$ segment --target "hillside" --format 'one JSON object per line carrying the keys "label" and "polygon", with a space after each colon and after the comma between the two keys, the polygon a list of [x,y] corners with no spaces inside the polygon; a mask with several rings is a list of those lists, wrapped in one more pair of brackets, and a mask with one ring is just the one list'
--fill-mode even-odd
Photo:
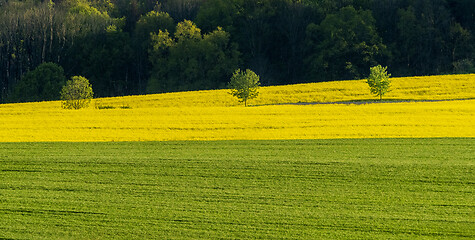
{"label": "hillside", "polygon": [[[278,86],[261,87],[259,91],[259,98],[250,101],[250,105],[264,105],[298,103],[322,103],[352,101],[377,100],[377,98],[370,94],[368,86],[364,80],[348,80],[346,81],[338,81]],[[464,75],[450,75],[415,77],[392,78],[392,91],[385,95],[383,99],[402,100],[440,100],[475,99],[475,74],[466,74]],[[227,89],[221,90],[194,91],[119,97],[95,99],[91,107],[106,106],[119,107],[126,106],[134,108],[177,107],[213,107],[240,106],[236,99],[230,95]],[[60,102],[42,102],[43,103],[8,104],[0,105],[0,109],[13,108],[56,108],[60,107]]]}
{"label": "hillside", "polygon": [[432,102],[411,102],[355,105],[336,104],[296,105],[278,105],[284,103],[358,101],[376,98],[370,95],[364,80],[263,87],[258,98],[250,103],[257,107],[243,107],[224,90],[171,93],[151,95],[96,99],[92,105],[107,107],[115,107],[115,109],[97,109],[93,107],[77,111],[60,109],[60,102],[49,102],[0,105],[0,142],[71,141],[153,141],[176,140],[219,140],[242,139],[319,139],[342,138],[387,138],[410,137],[475,137],[475,127],[473,121],[475,114],[475,75],[450,75],[444,76],[401,78],[393,78],[393,90],[384,98],[391,99],[434,100],[473,99],[467,100]]}
{"label": "hillside", "polygon": [[[347,81],[339,81],[278,86],[261,87],[260,95],[256,100],[251,100],[251,104],[262,105],[296,103],[333,102],[378,99],[371,95],[365,80],[351,80]],[[464,99],[475,98],[475,74],[467,75],[452,75],[417,77],[392,78],[392,91],[383,98],[388,99],[429,100]],[[108,98],[97,100],[99,104],[119,106],[124,104],[135,108],[140,107],[168,107],[173,106],[177,107],[188,106],[235,106],[240,104],[233,97],[228,94],[228,90],[216,90],[212,91],[204,91],[184,92],[113,98]]]}
{"label": "hillside", "polygon": [[[57,98],[57,86],[74,76],[84,76],[93,83],[97,96],[105,97],[192,90],[224,88],[236,69],[249,69],[257,73],[266,86],[363,78],[369,74],[370,67],[377,65],[387,66],[392,76],[425,76],[430,75],[475,73],[475,2],[471,0],[388,0],[384,1],[370,0],[310,0],[300,1],[278,0],[52,0],[0,0],[0,103],[50,100]],[[38,75],[46,69],[56,72],[52,83],[29,84],[31,77]]]}
{"label": "hillside", "polygon": [[475,94],[475,75],[393,78],[393,89],[383,102],[375,101],[363,80],[263,87],[260,96],[247,107],[237,103],[225,90],[186,92],[98,99],[88,109],[64,110],[59,101],[0,105],[0,197],[0,239],[341,239],[471,239],[475,238],[473,211],[474,194]]}

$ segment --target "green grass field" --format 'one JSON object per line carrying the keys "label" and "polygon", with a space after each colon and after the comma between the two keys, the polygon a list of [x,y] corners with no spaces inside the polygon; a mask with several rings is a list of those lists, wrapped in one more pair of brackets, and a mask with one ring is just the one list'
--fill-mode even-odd
{"label": "green grass field", "polygon": [[458,139],[369,139],[335,140],[256,141],[94,143],[0,143],[0,239],[244,239],[475,239],[475,138]]}

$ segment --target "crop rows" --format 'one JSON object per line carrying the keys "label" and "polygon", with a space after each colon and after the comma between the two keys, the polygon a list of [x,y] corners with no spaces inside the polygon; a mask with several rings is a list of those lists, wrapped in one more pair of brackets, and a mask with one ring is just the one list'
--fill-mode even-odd
{"label": "crop rows", "polygon": [[466,239],[474,239],[475,169],[473,163],[475,152],[473,138],[463,139],[370,139],[336,140],[256,141],[86,143],[0,143],[0,238],[23,239],[258,239]]}

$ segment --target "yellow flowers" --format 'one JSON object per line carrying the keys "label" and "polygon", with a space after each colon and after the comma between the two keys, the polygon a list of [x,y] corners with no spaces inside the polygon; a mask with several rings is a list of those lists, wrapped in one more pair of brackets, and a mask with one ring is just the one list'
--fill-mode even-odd
{"label": "yellow flowers", "polygon": [[[257,139],[320,139],[343,138],[475,137],[475,100],[423,102],[355,104],[275,105],[251,107],[233,106],[239,104],[224,90],[181,93],[174,93],[145,96],[132,96],[119,98],[95,99],[96,103],[105,106],[130,106],[132,109],[96,109],[92,107],[81,110],[63,110],[60,102],[49,102],[0,105],[0,142],[75,141],[149,141],[194,140]],[[342,101],[372,98],[365,82],[360,81],[335,82],[261,88],[261,96],[250,104],[263,104],[293,102],[305,102],[328,101]],[[434,77],[401,79],[393,79],[394,91],[389,93],[385,98],[432,99],[443,98],[474,98],[474,75],[462,75],[458,76],[444,76],[439,78],[453,77],[452,85]],[[432,84],[425,85],[424,78],[433,80]],[[410,88],[409,81],[413,81],[418,87]]]}
{"label": "yellow flowers", "polygon": [[10,108],[6,107],[0,108],[0,142],[49,141],[155,141],[178,140],[213,140],[236,139],[311,139],[358,138],[431,137],[475,137],[475,100],[459,101],[410,103],[397,103],[354,105],[292,105],[249,107],[187,107],[181,108],[169,107],[126,109],[107,109],[63,110],[59,107],[36,110],[27,105],[16,105]]}
{"label": "yellow flowers", "polygon": [[[352,80],[350,81],[341,81],[317,83],[301,84],[282,86],[261,87],[257,98],[249,101],[249,105],[263,105],[287,103],[310,102],[333,102],[359,100],[379,99],[371,94],[366,80]],[[391,78],[391,91],[384,96],[384,99],[404,99],[421,100],[462,99],[475,98],[475,74],[470,74],[466,75],[455,75],[397,78]],[[242,105],[236,99],[229,94],[229,90],[221,90],[171,93],[142,96],[132,96],[101,99],[102,104],[107,105],[118,106],[127,105],[133,108],[154,107],[175,107],[198,106],[203,107],[238,106]]]}

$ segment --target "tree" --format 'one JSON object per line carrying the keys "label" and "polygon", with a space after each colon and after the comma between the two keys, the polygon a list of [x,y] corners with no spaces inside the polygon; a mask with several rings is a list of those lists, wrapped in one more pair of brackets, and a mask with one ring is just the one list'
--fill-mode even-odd
{"label": "tree", "polygon": [[[411,5],[404,9],[397,10],[399,18],[397,22],[398,38],[393,50],[396,56],[396,63],[401,66],[402,74],[407,75],[430,75],[440,73],[448,72],[452,70],[452,62],[463,59],[463,54],[459,54],[458,50],[467,47],[466,41],[468,36],[464,36],[464,28],[457,29],[457,24],[453,23],[453,18],[450,13],[445,0],[418,0],[411,1]],[[394,74],[401,75],[400,70]],[[470,51],[468,48],[462,51]]]}
{"label": "tree", "polygon": [[159,30],[171,32],[174,32],[175,26],[174,20],[170,17],[168,13],[163,12],[151,11],[141,17],[137,23],[133,36],[132,41],[134,49],[134,60],[132,63],[134,70],[133,72],[135,76],[139,94],[145,92],[146,86],[146,81],[150,78],[151,64],[148,60],[149,58],[148,52],[151,47],[151,33],[158,34]]}
{"label": "tree", "polygon": [[76,67],[87,62],[75,57],[88,50],[81,48],[82,43],[88,41],[85,37],[105,32],[106,27],[112,24],[113,19],[91,7],[84,0],[64,1],[29,1],[8,0],[0,8],[0,101],[10,100],[16,86],[25,73],[46,62],[53,62],[63,67],[68,75],[77,75],[84,74]]}
{"label": "tree", "polygon": [[195,19],[196,16],[200,7],[203,2],[207,2],[204,0],[162,0],[164,1],[160,1],[160,6],[162,10],[168,13],[177,21],[182,21],[188,19]]}
{"label": "tree", "polygon": [[53,63],[42,63],[37,68],[32,71],[27,72],[21,79],[19,83],[15,87],[14,92],[10,98],[10,102],[25,102],[44,101],[59,100],[60,96],[59,93],[66,81],[63,68]]}
{"label": "tree", "polygon": [[54,4],[48,1],[47,3],[36,3],[32,1],[22,1],[20,2],[10,1],[0,8],[0,80],[3,92],[2,101],[15,90],[15,86],[26,72],[45,62],[58,62],[60,52],[64,37],[63,32],[56,32],[55,29],[59,29],[65,25],[60,22],[60,17],[55,14]]}
{"label": "tree", "polygon": [[322,81],[360,78],[368,74],[368,68],[383,60],[386,54],[386,47],[383,43],[376,30],[375,21],[370,10],[356,10],[351,5],[340,9],[337,13],[327,15],[325,19],[318,25],[314,24],[309,24],[307,28],[307,46],[309,54],[305,61],[309,70],[309,78]]}
{"label": "tree", "polygon": [[91,85],[87,79],[81,76],[75,76],[70,79],[72,80],[67,81],[66,85],[62,88],[61,93],[62,107],[66,109],[78,109],[83,108],[88,106],[90,102],[93,97],[93,90]]}
{"label": "tree", "polygon": [[247,107],[247,101],[254,98],[258,97],[258,89],[260,85],[259,80],[259,76],[252,71],[248,69],[244,72],[239,69],[237,69],[234,73],[229,83],[229,87],[231,90],[230,94],[238,98],[240,102],[244,102]]}
{"label": "tree", "polygon": [[382,100],[382,96],[389,91],[391,81],[390,81],[389,77],[392,75],[387,73],[387,67],[383,67],[380,65],[377,66],[373,67],[370,68],[370,74],[367,80],[367,82],[370,88],[371,93],[376,95],[380,97],[380,100]]}
{"label": "tree", "polygon": [[261,82],[266,85],[302,82],[305,70],[303,62],[305,52],[303,45],[306,26],[310,23],[315,21],[313,7],[306,5],[301,1],[289,0],[207,0],[202,5],[195,20],[198,26],[205,31],[211,31],[219,26],[231,34],[232,41],[238,43],[239,49],[242,53],[243,67],[253,69],[260,77]]}
{"label": "tree", "polygon": [[158,34],[151,34],[153,48],[150,52],[150,60],[153,67],[147,89],[148,93],[155,93],[171,91],[179,91],[211,89],[224,88],[232,75],[233,70],[237,68],[239,60],[239,53],[235,44],[230,41],[230,34],[218,27],[215,31],[202,35],[200,29],[191,21],[186,20],[177,24],[176,30],[174,36],[170,36],[169,32],[160,30]]}
{"label": "tree", "polygon": [[71,58],[78,59],[76,66],[77,71],[70,75],[81,75],[87,77],[94,86],[96,97],[108,97],[135,93],[133,89],[135,82],[131,81],[132,70],[130,64],[133,60],[131,44],[129,33],[123,31],[114,25],[108,26],[105,32],[87,36],[81,43],[76,44],[77,54]]}

